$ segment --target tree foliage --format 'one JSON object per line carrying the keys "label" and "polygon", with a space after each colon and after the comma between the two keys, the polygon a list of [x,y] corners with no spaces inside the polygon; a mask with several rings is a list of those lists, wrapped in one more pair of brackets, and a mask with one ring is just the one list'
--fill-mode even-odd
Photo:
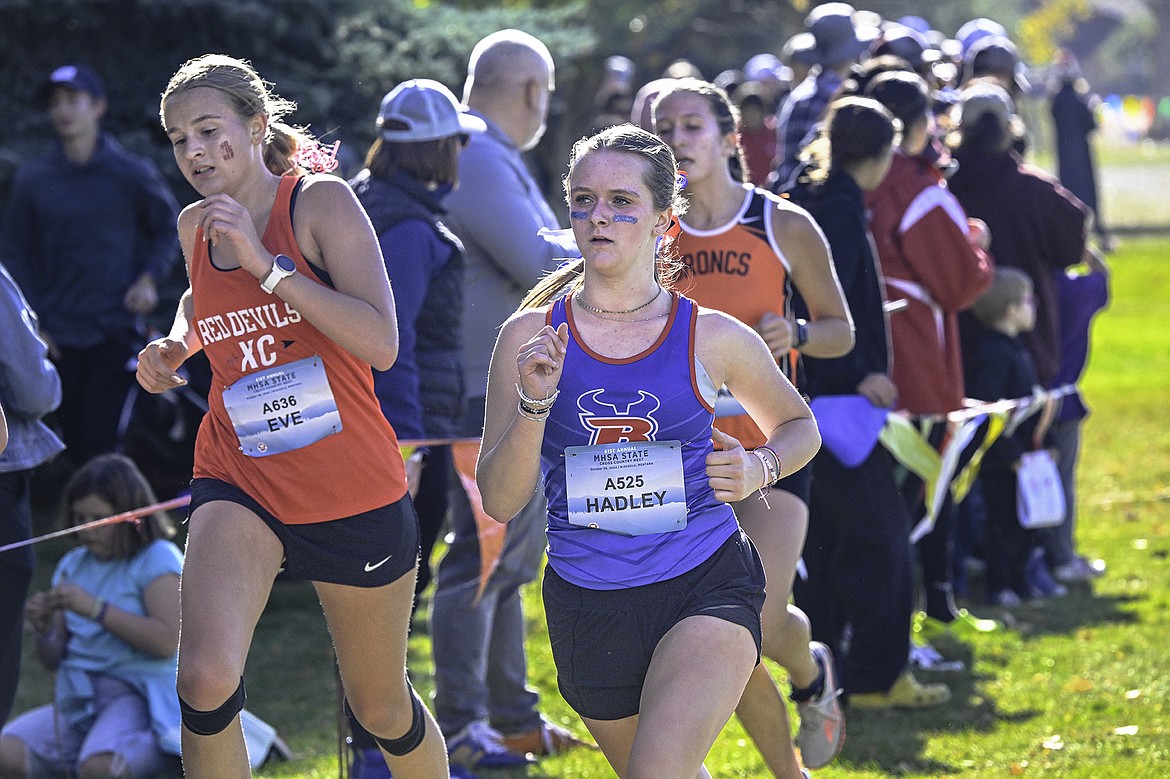
{"label": "tree foliage", "polygon": [[[158,118],[159,96],[170,75],[187,59],[210,51],[248,58],[281,95],[299,103],[295,120],[328,137],[340,137],[358,157],[373,135],[373,122],[381,96],[399,81],[415,77],[436,78],[459,94],[471,46],[488,31],[509,27],[524,29],[545,40],[558,60],[573,64],[596,46],[591,28],[585,24],[583,2],[540,11],[529,8],[468,9],[402,0],[0,0],[0,77],[11,88],[0,92],[0,110],[9,120],[9,132],[0,144],[0,178],[52,136],[46,116],[33,102],[37,90],[54,66],[76,60],[92,65],[106,80],[110,107],[104,124],[132,148],[156,157],[165,173],[177,180]],[[176,180],[176,189],[191,198],[192,193]]]}
{"label": "tree foliage", "polygon": [[1092,3],[1087,0],[1051,0],[1027,16],[1018,27],[1022,52],[1030,61],[1046,63],[1051,60],[1060,42],[1072,37],[1077,22],[1089,17],[1092,11]]}
{"label": "tree foliage", "polygon": [[[814,2],[803,0],[647,0],[391,0],[0,0],[0,110],[8,122],[8,131],[0,142],[0,202],[11,167],[38,149],[51,134],[46,116],[32,104],[35,91],[53,67],[74,60],[90,63],[105,77],[111,100],[106,125],[133,149],[154,155],[183,198],[194,196],[178,178],[158,121],[158,97],[170,75],[186,59],[211,51],[249,58],[280,93],[301,106],[295,118],[329,139],[340,138],[349,157],[359,159],[373,135],[373,121],[381,96],[402,79],[434,77],[460,95],[468,55],[476,40],[494,30],[512,26],[535,34],[551,48],[557,68],[557,86],[548,138],[539,150],[547,188],[552,192],[572,141],[589,128],[604,58],[617,53],[633,59],[636,85],[657,78],[674,59],[687,58],[709,79],[728,68],[741,68],[752,55],[763,52],[779,53],[786,39],[804,30],[803,19]],[[1038,4],[1021,0],[951,0],[926,7],[920,0],[870,0],[854,4],[893,19],[908,13],[924,14],[948,36],[973,16],[992,15],[1013,29],[1025,4],[1034,12],[1023,29],[1029,51],[1039,50],[1077,16],[1087,0],[1053,0]],[[1170,0],[1144,0],[1166,12]]]}

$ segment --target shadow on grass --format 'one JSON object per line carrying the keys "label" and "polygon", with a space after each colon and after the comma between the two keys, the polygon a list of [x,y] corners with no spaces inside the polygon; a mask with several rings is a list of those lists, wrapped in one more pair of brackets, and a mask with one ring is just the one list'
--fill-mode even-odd
{"label": "shadow on grass", "polygon": [[1138,595],[1095,594],[1093,584],[1089,582],[1068,584],[1068,596],[1029,600],[1018,606],[1009,608],[981,604],[986,593],[982,576],[975,576],[968,582],[970,599],[963,598],[963,605],[980,617],[998,619],[1024,636],[1032,636],[1075,633],[1079,629],[1107,625],[1130,625],[1139,622],[1133,607],[1144,598]]}
{"label": "shadow on grass", "polygon": [[1016,622],[1015,627],[1024,637],[1060,634],[1072,634],[1081,629],[1105,625],[1134,625],[1140,620],[1131,608],[1146,598],[1134,595],[1094,595],[1086,584],[1073,589],[1066,597],[1028,602],[1012,610],[1012,617]]}
{"label": "shadow on grass", "polygon": [[979,689],[980,684],[990,679],[990,675],[967,671],[945,674],[915,671],[922,682],[945,682],[952,690],[952,700],[943,706],[919,710],[847,710],[848,735],[843,752],[834,764],[838,766],[880,771],[891,776],[908,775],[950,776],[964,772],[958,754],[953,762],[923,755],[927,741],[937,735],[952,733],[988,733],[1006,723],[1027,722],[1043,713],[1030,710],[1007,712],[1000,710],[995,700]]}
{"label": "shadow on grass", "polygon": [[942,706],[920,710],[848,710],[848,739],[836,765],[863,770],[878,770],[893,776],[908,775],[945,776],[964,772],[959,756],[952,762],[925,755],[926,745],[934,736],[959,733],[986,734],[1007,724],[1028,722],[1046,713],[1034,708],[1003,710],[987,691],[999,673],[1019,651],[1027,651],[1028,640],[1048,635],[1069,634],[1094,626],[1135,624],[1139,621],[1132,606],[1144,598],[1126,595],[1094,595],[1086,584],[1063,598],[1031,602],[1009,610],[979,609],[980,616],[1003,618],[1007,624],[1004,634],[989,634],[968,644],[948,636],[940,639],[934,645],[947,659],[963,661],[965,670],[949,673],[914,670],[915,675],[924,683],[944,682],[951,688],[952,700]]}
{"label": "shadow on grass", "polygon": [[927,741],[935,735],[959,732],[988,732],[1005,722],[1026,721],[1040,712],[1005,712],[1000,710],[995,701],[980,690],[979,686],[993,678],[991,674],[974,670],[974,653],[969,645],[946,641],[941,648],[949,659],[959,659],[964,662],[965,671],[945,673],[914,670],[916,677],[924,683],[946,683],[951,690],[952,698],[947,704],[927,709],[847,710],[848,735],[844,749],[834,765],[879,771],[894,776],[910,774],[948,776],[963,772],[962,765],[923,755]]}

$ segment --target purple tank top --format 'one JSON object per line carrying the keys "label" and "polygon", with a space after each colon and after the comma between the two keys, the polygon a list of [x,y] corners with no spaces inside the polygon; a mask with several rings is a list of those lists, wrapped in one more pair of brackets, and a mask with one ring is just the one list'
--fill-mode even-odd
{"label": "purple tank top", "polygon": [[[705,457],[712,449],[713,410],[701,397],[695,375],[694,338],[698,307],[689,299],[676,294],[663,334],[643,353],[624,359],[609,359],[594,352],[581,341],[565,298],[553,302],[547,319],[553,327],[568,321],[570,337],[558,398],[547,423],[541,454],[544,487],[548,504],[549,565],[565,580],[588,589],[616,589],[639,586],[676,577],[704,562],[739,528],[731,506],[716,500],[705,473]],[[686,517],[680,530],[632,535],[591,527],[615,521],[639,534],[663,513]],[[647,462],[596,466],[599,459],[637,458],[647,454]],[[660,442],[639,447],[638,442]]]}

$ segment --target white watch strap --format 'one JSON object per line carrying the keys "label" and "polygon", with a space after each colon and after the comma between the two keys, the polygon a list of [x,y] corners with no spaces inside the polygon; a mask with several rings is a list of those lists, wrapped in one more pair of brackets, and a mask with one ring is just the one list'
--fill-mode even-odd
{"label": "white watch strap", "polygon": [[270,272],[260,284],[261,288],[268,294],[272,294],[276,286],[282,279],[295,273],[295,268],[291,271],[286,271],[280,267],[279,262],[274,258]]}

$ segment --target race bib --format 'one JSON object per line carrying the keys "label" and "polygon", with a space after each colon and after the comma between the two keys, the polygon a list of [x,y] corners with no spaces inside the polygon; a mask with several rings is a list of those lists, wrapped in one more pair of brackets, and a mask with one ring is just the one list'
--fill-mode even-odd
{"label": "race bib", "polygon": [[342,421],[320,357],[314,356],[242,377],[224,391],[223,401],[240,443],[240,450],[249,457],[263,457],[301,448],[342,430]]}
{"label": "race bib", "polygon": [[634,442],[569,447],[565,448],[569,524],[631,536],[678,531],[686,527],[687,510],[682,461],[682,443],[676,441]]}

